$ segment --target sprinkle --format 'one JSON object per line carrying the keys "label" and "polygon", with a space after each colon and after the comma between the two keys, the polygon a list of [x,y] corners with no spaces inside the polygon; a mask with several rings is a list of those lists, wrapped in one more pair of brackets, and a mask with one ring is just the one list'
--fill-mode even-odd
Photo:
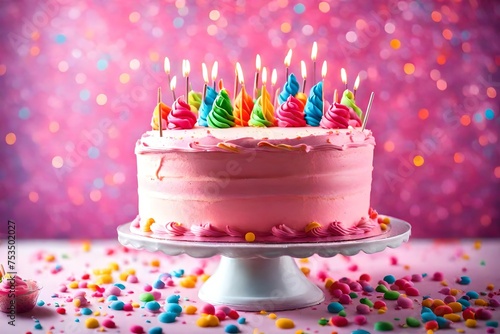
{"label": "sprinkle", "polygon": [[107,328],[115,328],[116,326],[116,324],[110,319],[106,319],[102,321],[102,326],[106,327]]}
{"label": "sprinkle", "polygon": [[211,304],[206,304],[201,308],[201,312],[205,314],[214,315],[215,313],[215,307]]}
{"label": "sprinkle", "polygon": [[369,334],[371,333],[363,329],[356,329],[358,330],[354,330],[351,334]]}
{"label": "sprinkle", "polygon": [[441,281],[445,278],[444,277],[443,273],[439,272],[435,272],[433,275],[433,276],[432,280],[435,281]]}
{"label": "sprinkle", "polygon": [[182,306],[176,303],[167,303],[164,307],[165,311],[168,312],[172,312],[178,314],[178,315],[182,313]]}
{"label": "sprinkle", "polygon": [[439,305],[434,309],[434,313],[438,316],[444,316],[442,315],[453,313],[453,310],[450,306],[446,305]]}
{"label": "sprinkle", "polygon": [[468,291],[466,294],[466,296],[470,297],[470,299],[475,299],[479,298],[479,294],[477,292],[473,291]]}
{"label": "sprinkle", "polygon": [[93,318],[89,318],[85,320],[85,326],[86,328],[93,329],[99,327],[99,323],[97,319]]}
{"label": "sprinkle", "polygon": [[447,314],[443,315],[444,318],[453,322],[460,322],[461,320],[461,316],[457,314],[453,313],[449,314]]}
{"label": "sprinkle", "polygon": [[94,312],[91,309],[87,308],[83,308],[79,311],[84,315],[90,315]]}
{"label": "sprinkle", "polygon": [[255,234],[252,232],[247,232],[245,235],[245,241],[250,242],[254,242],[256,238]]}
{"label": "sprinkle", "polygon": [[407,317],[406,320],[406,324],[410,327],[415,327],[413,328],[420,327],[421,324],[419,320],[413,317]]}
{"label": "sprinkle", "polygon": [[499,324],[498,321],[487,321],[486,324],[486,326],[491,327],[497,328]]}
{"label": "sprinkle", "polygon": [[219,324],[219,320],[216,316],[212,315],[207,315],[200,317],[196,322],[197,326],[202,327],[217,327]]}
{"label": "sprinkle", "polygon": [[185,307],[185,313],[191,315],[195,314],[197,310],[197,307],[193,305],[189,305]]}
{"label": "sprinkle", "polygon": [[62,315],[66,314],[66,309],[62,307],[58,307],[56,310],[57,313]]}
{"label": "sprinkle", "polygon": [[241,317],[239,318],[238,318],[237,322],[240,324],[246,324],[246,318],[242,317]]}
{"label": "sprinkle", "polygon": [[425,329],[428,330],[437,330],[439,327],[438,322],[436,320],[432,320],[425,323]]}
{"label": "sprinkle", "polygon": [[367,318],[363,315],[358,315],[354,316],[354,323],[360,326],[361,326],[367,323]]}
{"label": "sprinkle", "polygon": [[412,300],[406,297],[404,297],[400,295],[397,299],[397,305],[404,309],[408,309],[413,307],[413,303]]}
{"label": "sprinkle", "polygon": [[457,279],[457,283],[461,285],[468,285],[472,282],[471,281],[470,277],[466,276],[461,276],[460,279]]}
{"label": "sprinkle", "polygon": [[287,318],[280,318],[276,320],[275,324],[277,328],[284,329],[290,329],[295,327],[295,325],[293,321],[291,319]]}
{"label": "sprinkle", "polygon": [[167,297],[166,300],[167,303],[179,303],[180,296],[178,295],[171,295]]}
{"label": "sprinkle", "polygon": [[163,289],[165,287],[165,283],[161,280],[157,280],[152,284],[153,288],[158,289]]}
{"label": "sprinkle", "polygon": [[176,318],[177,318],[178,314],[173,312],[163,312],[158,315],[158,321],[160,321],[162,323],[171,323],[175,322]]}
{"label": "sprinkle", "polygon": [[400,294],[400,293],[396,291],[391,290],[384,293],[384,299],[389,300],[397,300],[399,298]]}
{"label": "sprinkle", "polygon": [[339,298],[339,300],[340,304],[347,305],[351,303],[352,301],[352,300],[349,294],[342,294]]}
{"label": "sprinkle", "polygon": [[379,321],[374,324],[374,329],[377,331],[392,331],[394,328],[393,324],[389,322],[383,321]]}
{"label": "sprinkle", "polygon": [[235,325],[234,324],[230,324],[226,326],[224,330],[225,330],[225,333],[240,333],[240,332],[239,328]]}
{"label": "sprinkle", "polygon": [[338,302],[331,302],[327,307],[328,312],[331,313],[335,314],[338,313],[344,309],[344,306]]}
{"label": "sprinkle", "polygon": [[142,302],[146,302],[155,300],[153,295],[151,293],[145,292],[147,293],[141,293],[139,296],[139,300]]}
{"label": "sprinkle", "polygon": [[150,301],[145,304],[145,308],[149,311],[154,313],[159,311],[160,307],[160,304],[158,302],[154,301]]}
{"label": "sprinkle", "polygon": [[37,301],[37,306],[39,306],[40,307],[44,305],[46,303],[42,300],[38,300],[40,301]]}
{"label": "sprinkle", "polygon": [[359,314],[369,314],[370,312],[370,307],[368,305],[362,304],[360,304],[356,306],[356,312]]}
{"label": "sprinkle", "polygon": [[374,307],[376,309],[381,309],[386,307],[386,303],[380,300],[379,300],[375,301],[373,308]]}
{"label": "sprinkle", "polygon": [[374,306],[373,302],[369,299],[365,297],[364,297],[360,299],[360,303],[363,304],[364,304],[371,308]]}
{"label": "sprinkle", "polygon": [[154,327],[150,329],[149,328],[148,334],[162,334],[163,332],[162,328],[160,327]]}
{"label": "sprinkle", "polygon": [[452,302],[447,304],[452,310],[453,313],[461,312],[463,309],[463,307],[461,303],[457,302]]}
{"label": "sprinkle", "polygon": [[492,318],[492,314],[489,310],[482,308],[479,309],[478,308],[475,314],[475,319],[482,320],[489,320]]}
{"label": "sprinkle", "polygon": [[333,325],[337,327],[344,327],[348,325],[349,323],[347,318],[340,316],[335,316],[330,319],[332,320],[330,320]]}
{"label": "sprinkle", "polygon": [[125,306],[124,302],[120,301],[114,301],[109,305],[109,309],[110,308],[114,310],[123,310],[124,304]]}
{"label": "sprinkle", "polygon": [[138,325],[132,325],[130,328],[130,332],[136,334],[140,334],[144,333],[144,330],[142,326]]}
{"label": "sprinkle", "polygon": [[469,328],[475,328],[477,324],[476,320],[472,319],[467,319],[465,322],[465,326]]}
{"label": "sprinkle", "polygon": [[329,320],[325,318],[322,318],[318,320],[318,324],[321,326],[326,326],[329,322]]}
{"label": "sprinkle", "polygon": [[390,284],[393,284],[396,280],[396,278],[392,275],[387,275],[382,279],[385,281]]}

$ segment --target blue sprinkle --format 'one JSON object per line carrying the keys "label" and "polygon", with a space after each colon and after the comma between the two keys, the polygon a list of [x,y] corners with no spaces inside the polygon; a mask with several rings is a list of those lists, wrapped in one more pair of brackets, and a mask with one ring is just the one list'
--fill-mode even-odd
{"label": "blue sprinkle", "polygon": [[497,328],[498,326],[498,321],[491,320],[486,322],[486,326],[491,327]]}
{"label": "blue sprinkle", "polygon": [[167,303],[164,308],[166,312],[170,312],[174,313],[179,314],[182,312],[182,308],[179,304],[175,303]]}
{"label": "blue sprinkle", "polygon": [[55,269],[59,271],[60,270],[62,269],[62,265],[58,264],[56,264]]}
{"label": "blue sprinkle", "polygon": [[179,295],[171,295],[167,297],[166,300],[167,303],[176,303],[178,304],[180,297]]}
{"label": "blue sprinkle", "polygon": [[77,318],[76,320],[75,318],[75,322],[77,322],[77,323],[81,321]]}
{"label": "blue sprinkle", "polygon": [[245,324],[246,322],[246,318],[242,317],[238,318],[237,322],[240,324]]}
{"label": "blue sprinkle", "polygon": [[467,300],[463,298],[460,298],[456,301],[458,302],[465,308],[470,307],[470,302]]}
{"label": "blue sprinkle", "polygon": [[118,297],[114,295],[110,295],[109,297],[108,295],[107,301],[114,301],[118,300]]}
{"label": "blue sprinkle", "polygon": [[159,321],[163,323],[173,323],[175,320],[177,316],[177,314],[172,312],[165,312],[158,315],[158,321]]}
{"label": "blue sprinkle", "polygon": [[304,13],[306,8],[305,8],[304,4],[300,3],[296,4],[293,8],[294,12],[298,14],[300,14]]}
{"label": "blue sprinkle", "polygon": [[466,294],[466,296],[470,297],[471,299],[475,299],[479,298],[479,294],[477,292],[473,291],[468,291]]}
{"label": "blue sprinkle", "polygon": [[98,148],[93,146],[89,148],[87,153],[89,157],[89,158],[94,159],[98,158],[100,154],[100,152]]}
{"label": "blue sprinkle", "polygon": [[366,292],[373,292],[374,290],[375,289],[371,286],[369,285],[365,285],[367,286],[363,287],[363,291]]}
{"label": "blue sprinkle", "polygon": [[225,327],[225,333],[240,333],[240,332],[239,328],[235,325],[234,324],[230,324]]}
{"label": "blue sprinkle", "polygon": [[172,275],[179,278],[180,276],[181,278],[184,274],[184,269],[178,269],[180,270],[176,270],[172,272]]}
{"label": "blue sprinkle", "polygon": [[91,309],[87,308],[82,308],[81,311],[82,314],[85,315],[91,315],[93,313]]}
{"label": "blue sprinkle", "polygon": [[470,277],[466,276],[461,276],[459,280],[457,282],[458,284],[463,285],[467,285],[471,283],[471,281]]}
{"label": "blue sprinkle", "polygon": [[421,313],[425,313],[428,312],[432,313],[432,310],[430,308],[426,307],[422,307]]}
{"label": "blue sprinkle", "polygon": [[154,301],[150,301],[145,304],[145,308],[150,311],[155,312],[159,310],[160,308],[160,304],[158,302]]}
{"label": "blue sprinkle", "polygon": [[437,317],[434,313],[430,312],[424,312],[426,313],[422,313],[421,316],[424,323],[429,321],[436,320],[437,318]]}
{"label": "blue sprinkle", "polygon": [[450,327],[451,321],[448,320],[443,317],[440,316],[436,318],[437,324],[438,322],[439,329],[443,329],[448,328]]}
{"label": "blue sprinkle", "polygon": [[25,120],[29,118],[30,116],[30,111],[27,107],[23,107],[19,110],[18,114],[19,118]]}
{"label": "blue sprinkle", "polygon": [[67,39],[65,35],[61,34],[59,34],[55,36],[55,41],[57,44],[61,44],[65,43]]}
{"label": "blue sprinkle", "polygon": [[164,281],[167,279],[172,277],[172,275],[168,273],[163,273],[159,275],[158,279]]}
{"label": "blue sprinkle", "polygon": [[351,334],[369,334],[371,333],[363,329],[356,329],[358,330],[354,330]]}
{"label": "blue sprinkle", "polygon": [[423,273],[422,276],[423,277],[425,277],[429,275],[427,273]]}
{"label": "blue sprinkle", "polygon": [[124,290],[125,288],[125,286],[123,284],[119,283],[115,283],[114,285],[118,287],[120,290]]}
{"label": "blue sprinkle", "polygon": [[46,303],[42,300],[38,300],[40,301],[37,301],[37,306],[41,306],[40,307],[44,305]]}
{"label": "blue sprinkle", "polygon": [[327,307],[328,312],[330,313],[334,313],[334,314],[338,313],[344,309],[343,305],[338,302],[331,302]]}
{"label": "blue sprinkle", "polygon": [[34,326],[34,328],[38,330],[42,330],[43,328],[41,324],[40,323],[36,323]]}
{"label": "blue sprinkle", "polygon": [[493,119],[495,114],[493,110],[491,109],[486,109],[485,112],[485,118],[489,120],[492,120]]}
{"label": "blue sprinkle", "polygon": [[108,61],[105,59],[99,59],[97,63],[97,69],[101,71],[105,70],[108,66]]}
{"label": "blue sprinkle", "polygon": [[162,334],[163,332],[161,327],[154,327],[150,329],[149,328],[148,334]]}
{"label": "blue sprinkle", "polygon": [[125,304],[123,303],[125,302],[119,301],[114,301],[109,305],[109,309],[110,308],[114,310],[123,310]]}
{"label": "blue sprinkle", "polygon": [[387,275],[382,279],[385,281],[390,284],[393,284],[395,282],[396,278],[392,275]]}
{"label": "blue sprinkle", "polygon": [[153,287],[156,289],[163,289],[165,287],[165,283],[164,282],[160,280],[156,280],[153,284]]}
{"label": "blue sprinkle", "polygon": [[90,97],[90,91],[87,89],[82,89],[79,94],[81,100],[83,101],[87,101]]}

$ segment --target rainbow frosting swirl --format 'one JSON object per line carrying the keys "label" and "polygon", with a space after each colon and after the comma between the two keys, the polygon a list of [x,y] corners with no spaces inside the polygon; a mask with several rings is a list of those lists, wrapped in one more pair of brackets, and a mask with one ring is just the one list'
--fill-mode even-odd
{"label": "rainbow frosting swirl", "polygon": [[354,110],[354,111],[360,119],[362,116],[362,110],[355,104],[354,95],[352,92],[346,89],[343,93],[343,95],[341,99],[341,104],[342,104]]}
{"label": "rainbow frosting swirl", "polygon": [[277,122],[279,127],[306,127],[306,122],[302,111],[303,107],[302,102],[293,96],[289,96],[287,100],[278,107],[276,111],[276,116]]}
{"label": "rainbow frosting swirl", "polygon": [[[270,95],[266,89],[263,89],[261,95],[257,100],[252,111],[248,125],[255,127],[270,127],[274,126],[276,121],[274,115],[274,108],[271,102]],[[263,106],[263,96],[265,101]]]}
{"label": "rainbow frosting swirl", "polygon": [[323,103],[322,90],[323,84],[321,81],[312,87],[304,109],[305,119],[307,124],[313,126],[319,126],[321,120],[323,115]]}
{"label": "rainbow frosting swirl", "polygon": [[287,99],[290,95],[295,96],[299,91],[299,84],[294,74],[293,73],[289,75],[289,76],[283,87],[283,89],[279,95],[278,100],[280,104],[283,104]]}
{"label": "rainbow frosting swirl", "polygon": [[233,108],[230,99],[226,90],[222,89],[216,99],[213,105],[212,109],[208,115],[207,120],[208,126],[214,128],[225,128],[234,127],[235,125],[233,113]]}
{"label": "rainbow frosting swirl", "polygon": [[207,85],[206,95],[204,101],[201,101],[199,112],[198,125],[206,127],[208,127],[207,117],[212,109],[213,105],[214,102],[217,97],[217,93],[212,87],[208,86]]}
{"label": "rainbow frosting swirl", "polygon": [[254,104],[253,100],[250,95],[246,91],[244,85],[240,92],[237,96],[234,102],[234,106],[233,115],[235,118],[235,124],[241,126],[248,126],[248,122],[250,118]]}
{"label": "rainbow frosting swirl", "polygon": [[196,116],[191,110],[191,106],[179,97],[174,103],[172,107],[172,111],[168,114],[168,129],[192,129],[196,122]]}
{"label": "rainbow frosting swirl", "polygon": [[346,106],[339,103],[335,102],[330,107],[325,114],[321,120],[320,125],[322,128],[329,129],[344,129],[348,127],[350,118],[351,109]]}
{"label": "rainbow frosting swirl", "polygon": [[[197,92],[196,92],[192,90],[192,91],[189,92],[188,97],[188,103],[192,108],[193,106],[192,111],[197,112],[198,112],[199,109],[201,104],[201,93]],[[193,109],[194,107],[194,111]]]}
{"label": "rainbow frosting swirl", "polygon": [[167,129],[167,125],[168,121],[167,119],[170,112],[171,112],[171,108],[167,105],[162,102],[160,102],[155,108],[153,112],[153,115],[151,120],[151,124],[152,130],[159,130],[158,121],[158,116],[161,109],[162,127],[163,130]]}

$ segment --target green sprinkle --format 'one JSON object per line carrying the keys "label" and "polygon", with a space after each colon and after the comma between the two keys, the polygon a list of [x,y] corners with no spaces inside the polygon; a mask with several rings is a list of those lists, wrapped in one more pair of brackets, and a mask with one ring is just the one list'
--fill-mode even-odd
{"label": "green sprinkle", "polygon": [[155,301],[154,300],[154,296],[150,293],[141,293],[139,296],[139,300],[143,302]]}
{"label": "green sprinkle", "polygon": [[318,322],[319,325],[324,326],[328,324],[329,320],[324,318],[321,318]]}
{"label": "green sprinkle", "polygon": [[413,317],[407,317],[406,320],[406,324],[410,327],[412,327],[417,328],[415,327],[420,327],[420,321],[417,319]]}
{"label": "green sprinkle", "polygon": [[342,310],[337,314],[340,316],[345,317],[346,316],[346,312],[344,308],[343,310]]}
{"label": "green sprinkle", "polygon": [[377,286],[375,290],[378,292],[382,292],[384,293],[388,291],[388,288],[384,285],[381,284]]}
{"label": "green sprinkle", "polygon": [[370,307],[371,308],[372,308],[374,304],[373,303],[371,300],[365,297],[360,299],[360,303],[364,304]]}
{"label": "green sprinkle", "polygon": [[392,290],[384,293],[384,299],[391,300],[397,300],[400,295],[401,294],[397,291],[392,291]]}
{"label": "green sprinkle", "polygon": [[352,299],[358,298],[358,295],[354,292],[350,292],[349,295],[351,298]]}
{"label": "green sprinkle", "polygon": [[391,322],[379,321],[374,324],[374,329],[377,331],[391,331],[395,328],[394,327]]}

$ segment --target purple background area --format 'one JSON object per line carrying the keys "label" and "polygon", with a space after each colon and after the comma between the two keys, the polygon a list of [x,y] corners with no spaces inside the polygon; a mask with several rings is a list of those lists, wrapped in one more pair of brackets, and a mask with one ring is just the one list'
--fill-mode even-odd
{"label": "purple background area", "polygon": [[253,80],[256,53],[261,54],[264,67],[278,69],[278,86],[284,83],[283,60],[289,48],[293,49],[291,70],[300,78],[300,60],[305,60],[311,73],[310,53],[313,40],[318,42],[318,78],[323,59],[329,62],[324,94],[331,97],[335,88],[341,89],[340,68],[345,66],[351,86],[358,71],[362,79],[356,102],[364,109],[371,91],[377,94],[368,124],[377,140],[372,198],[373,207],[380,212],[407,220],[413,224],[413,237],[500,237],[499,187],[500,169],[498,137],[499,133],[500,47],[498,41],[500,3],[493,1],[323,1],[146,1],[91,1],[51,0],[47,1],[1,1],[0,86],[0,148],[1,220],[15,219],[19,237],[42,238],[66,237],[87,238],[116,237],[116,227],[133,219],[137,213],[137,188],[134,143],[148,129],[158,86],[163,86],[165,103],[172,103],[162,59],[169,56],[173,75],[177,75],[179,96],[184,90],[181,65],[183,59],[191,60],[191,85],[200,92],[202,83],[201,63],[206,62],[210,69],[214,59],[219,61],[219,76],[232,91],[235,61],[241,62],[248,86]]}

